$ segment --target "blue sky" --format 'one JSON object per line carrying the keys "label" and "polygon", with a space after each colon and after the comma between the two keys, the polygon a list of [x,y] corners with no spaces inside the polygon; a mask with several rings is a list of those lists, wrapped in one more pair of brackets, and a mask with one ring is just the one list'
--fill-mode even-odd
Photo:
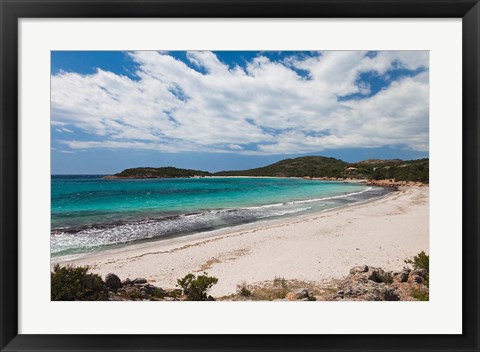
{"label": "blue sky", "polygon": [[282,159],[306,155],[326,155],[352,162],[372,158],[395,158],[410,159],[428,157],[428,114],[429,98],[428,51],[350,51],[296,52],[228,51],[158,52],[152,51],[122,52],[54,51],[51,55],[51,136],[52,174],[111,174],[130,167],[147,166],[172,166],[213,171],[259,167]]}

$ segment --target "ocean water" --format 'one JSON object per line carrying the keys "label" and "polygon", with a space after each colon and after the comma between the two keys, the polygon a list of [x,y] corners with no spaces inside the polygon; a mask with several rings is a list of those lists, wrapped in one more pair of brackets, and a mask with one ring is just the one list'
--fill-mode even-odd
{"label": "ocean water", "polygon": [[123,180],[104,180],[100,175],[62,176],[51,177],[51,256],[60,256],[85,253],[126,245],[140,241],[154,240],[209,231],[264,220],[292,216],[329,209],[382,196],[389,191],[387,189],[359,184],[341,182],[282,178],[194,178]]}

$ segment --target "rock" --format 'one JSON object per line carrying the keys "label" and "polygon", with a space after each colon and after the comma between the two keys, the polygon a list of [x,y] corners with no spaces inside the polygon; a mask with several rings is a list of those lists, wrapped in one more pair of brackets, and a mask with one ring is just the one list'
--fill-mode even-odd
{"label": "rock", "polygon": [[131,284],[131,280],[129,278],[125,279],[123,282],[122,280],[122,285],[125,286],[129,285]]}
{"label": "rock", "polygon": [[350,274],[352,274],[368,272],[369,268],[368,266],[364,265],[360,266],[357,266],[350,269]]}
{"label": "rock", "polygon": [[384,292],[382,294],[385,301],[399,301],[400,299],[400,297],[398,293],[395,289],[391,288],[386,288]]}
{"label": "rock", "polygon": [[393,281],[392,274],[389,272],[385,272],[383,269],[370,267],[368,271],[368,280],[370,280],[379,283],[392,283]]}
{"label": "rock", "polygon": [[144,278],[138,278],[134,279],[131,283],[134,285],[146,284],[147,282],[148,281]]}
{"label": "rock", "polygon": [[297,299],[309,298],[310,294],[308,290],[309,289],[301,288],[293,291],[293,292]]}
{"label": "rock", "polygon": [[296,295],[292,292],[290,292],[286,294],[285,298],[290,301],[293,301],[297,300],[297,299]]}
{"label": "rock", "polygon": [[[337,293],[333,296],[333,300],[371,301],[394,301],[400,299],[400,295],[393,286],[389,285],[394,282],[392,272],[387,272],[380,268],[370,267],[365,265],[355,267],[350,270],[350,274],[342,281],[338,283]],[[396,272],[397,276],[400,274]]]}
{"label": "rock", "polygon": [[106,275],[105,280],[105,284],[107,288],[114,289],[118,289],[122,287],[122,283],[118,276],[112,273],[110,273]]}
{"label": "rock", "polygon": [[423,278],[421,276],[417,275],[412,275],[412,281],[416,283],[420,283],[419,284],[423,283]]}
{"label": "rock", "polygon": [[158,287],[148,284],[144,286],[145,290],[149,293],[156,292],[158,290],[164,291],[160,289],[162,288],[156,288]]}
{"label": "rock", "polygon": [[307,297],[300,300],[302,301],[316,301],[316,298],[312,296]]}
{"label": "rock", "polygon": [[409,277],[409,274],[406,272],[401,272],[399,276],[400,282],[407,282]]}
{"label": "rock", "polygon": [[311,301],[316,300],[314,296],[305,288],[300,288],[288,293],[287,292],[286,299],[291,301],[298,300],[306,300]]}
{"label": "rock", "polygon": [[426,277],[428,273],[426,269],[417,269],[412,271],[411,270],[411,275],[417,275],[423,278],[425,278]]}

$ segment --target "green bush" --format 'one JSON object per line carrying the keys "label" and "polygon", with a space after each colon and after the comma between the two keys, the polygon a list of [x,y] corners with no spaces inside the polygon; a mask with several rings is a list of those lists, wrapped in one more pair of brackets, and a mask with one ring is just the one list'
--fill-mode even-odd
{"label": "green bush", "polygon": [[392,284],[393,282],[393,277],[391,272],[385,272],[383,276],[382,277],[383,282],[387,284]]}
{"label": "green bush", "polygon": [[417,255],[410,259],[406,259],[404,262],[411,265],[416,270],[420,269],[424,269],[426,270],[425,281],[426,286],[429,287],[429,255],[428,255],[423,251],[417,254]]}
{"label": "green bush", "polygon": [[56,264],[52,273],[51,274],[51,300],[56,301],[101,301],[108,300],[108,292],[102,279],[99,275],[87,273],[89,268],[87,267],[72,267],[68,266],[64,267],[60,267],[60,265]]}
{"label": "green bush", "polygon": [[274,291],[274,299],[282,299],[286,298],[286,296],[289,290],[288,284],[286,279],[282,277],[279,277],[275,276],[273,281]]}
{"label": "green bush", "polygon": [[205,271],[204,275],[200,275],[197,277],[192,274],[188,274],[183,278],[177,280],[178,286],[180,286],[183,290],[184,295],[186,296],[188,301],[212,301],[215,299],[211,296],[207,295],[206,291],[219,281],[216,277],[209,277]]}
{"label": "green bush", "polygon": [[252,296],[252,292],[250,291],[246,282],[242,282],[242,284],[237,286],[237,290],[239,295],[243,297],[248,297]]}
{"label": "green bush", "polygon": [[415,298],[416,300],[423,301],[429,301],[429,294],[428,290],[413,289],[411,293],[411,297]]}
{"label": "green bush", "polygon": [[288,287],[287,286],[287,282],[285,278],[281,277],[275,276],[273,281],[273,285],[276,286],[280,286],[284,288]]}
{"label": "green bush", "polygon": [[411,259],[407,259],[404,261],[407,265],[408,264],[412,265],[415,270],[419,269],[423,269],[427,270],[427,274],[429,271],[429,256],[424,253],[426,252],[422,251],[415,256]]}

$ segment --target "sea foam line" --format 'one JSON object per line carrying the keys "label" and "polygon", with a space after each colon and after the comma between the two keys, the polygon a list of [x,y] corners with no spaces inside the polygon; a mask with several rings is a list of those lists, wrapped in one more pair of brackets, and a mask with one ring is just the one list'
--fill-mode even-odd
{"label": "sea foam line", "polygon": [[373,189],[373,187],[369,187],[366,189],[358,192],[354,192],[342,195],[326,197],[310,199],[296,201],[292,201],[281,203],[276,203],[258,206],[251,207],[239,208],[240,209],[258,209],[265,208],[276,207],[284,205],[299,204],[308,203],[326,200],[336,199],[340,198],[344,198],[364,193]]}

